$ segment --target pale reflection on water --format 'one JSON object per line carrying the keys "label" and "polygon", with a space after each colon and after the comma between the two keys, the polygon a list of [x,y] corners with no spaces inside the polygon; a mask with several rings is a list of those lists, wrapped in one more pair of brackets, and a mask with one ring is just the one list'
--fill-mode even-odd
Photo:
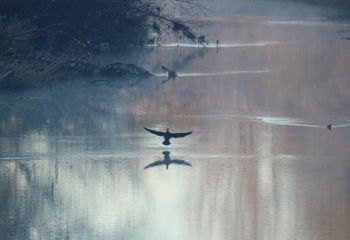
{"label": "pale reflection on water", "polygon": [[[145,67],[159,73],[161,63],[184,73],[179,78],[163,83],[159,76],[136,85],[118,89],[107,86],[93,86],[79,89],[63,86],[46,91],[28,91],[19,95],[15,93],[2,94],[0,101],[0,239],[217,239],[350,239],[350,222],[349,157],[350,150],[349,75],[350,44],[339,36],[339,26],[335,24],[290,24],[287,31],[281,24],[265,24],[269,21],[243,22],[236,19],[225,25],[220,21],[209,28],[210,36],[232,42],[293,42],[293,44],[271,44],[255,47],[215,49],[158,48],[151,52]],[[194,131],[190,137],[172,140],[171,146],[164,147],[160,138],[144,131],[143,126],[163,130],[169,128],[174,131]],[[163,151],[169,151],[172,159],[184,160],[193,166],[173,164],[167,170],[165,166],[143,169],[151,162],[164,160]],[[339,126],[330,131],[325,127],[329,123]],[[257,71],[252,74],[243,71]]]}
{"label": "pale reflection on water", "polygon": [[249,47],[270,46],[275,45],[282,44],[282,42],[274,41],[262,41],[260,42],[255,42],[249,43],[243,42],[245,43],[240,42],[232,43],[204,43],[204,44],[186,43],[177,42],[171,43],[165,43],[158,46],[156,45],[146,45],[146,47],[153,47],[168,48],[170,49],[174,47],[197,48],[236,48]]}

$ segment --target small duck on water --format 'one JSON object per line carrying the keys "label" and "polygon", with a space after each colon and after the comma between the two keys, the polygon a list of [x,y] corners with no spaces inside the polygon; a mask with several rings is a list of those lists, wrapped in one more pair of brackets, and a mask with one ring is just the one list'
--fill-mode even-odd
{"label": "small duck on water", "polygon": [[175,70],[171,70],[165,67],[166,66],[161,66],[162,69],[168,73],[168,79],[174,79],[178,76]]}

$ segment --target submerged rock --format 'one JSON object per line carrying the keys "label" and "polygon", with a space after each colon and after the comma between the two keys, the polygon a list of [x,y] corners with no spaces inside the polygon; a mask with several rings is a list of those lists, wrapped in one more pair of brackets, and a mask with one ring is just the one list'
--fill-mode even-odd
{"label": "submerged rock", "polygon": [[150,77],[153,75],[146,70],[133,64],[119,63],[114,63],[102,66],[76,60],[60,62],[52,62],[44,59],[28,57],[17,60],[8,60],[3,62],[2,74],[0,74],[0,89],[20,89],[44,87],[58,82],[69,81],[78,81],[92,83],[98,81],[102,81],[107,84],[112,83],[118,83],[127,80],[133,80],[133,82]]}

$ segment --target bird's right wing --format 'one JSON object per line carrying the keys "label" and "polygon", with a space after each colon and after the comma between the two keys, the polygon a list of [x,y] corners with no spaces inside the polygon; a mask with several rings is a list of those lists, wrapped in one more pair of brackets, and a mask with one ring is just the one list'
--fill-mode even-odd
{"label": "bird's right wing", "polygon": [[159,166],[164,164],[164,161],[157,161],[155,162],[154,162],[144,167],[144,169],[146,169],[152,167]]}
{"label": "bird's right wing", "polygon": [[184,137],[191,134],[192,132],[193,131],[189,132],[177,133],[171,133],[172,137],[175,138],[179,138]]}
{"label": "bird's right wing", "polygon": [[164,133],[159,131],[151,130],[153,129],[143,128],[153,134],[157,135],[158,136],[164,136]]}
{"label": "bird's right wing", "polygon": [[180,165],[192,166],[190,163],[183,160],[181,160],[173,159],[175,160],[171,160],[171,164],[172,163]]}

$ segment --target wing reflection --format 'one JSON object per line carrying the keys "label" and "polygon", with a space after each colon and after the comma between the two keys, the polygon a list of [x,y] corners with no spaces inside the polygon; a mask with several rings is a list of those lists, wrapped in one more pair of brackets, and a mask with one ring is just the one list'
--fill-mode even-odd
{"label": "wing reflection", "polygon": [[173,159],[173,161],[170,157],[170,152],[168,151],[164,151],[163,154],[164,155],[163,160],[152,162],[154,163],[149,164],[143,168],[145,169],[158,166],[165,165],[166,165],[166,169],[170,168],[169,167],[169,165],[174,164],[188,166],[193,166],[190,163],[183,160]]}

